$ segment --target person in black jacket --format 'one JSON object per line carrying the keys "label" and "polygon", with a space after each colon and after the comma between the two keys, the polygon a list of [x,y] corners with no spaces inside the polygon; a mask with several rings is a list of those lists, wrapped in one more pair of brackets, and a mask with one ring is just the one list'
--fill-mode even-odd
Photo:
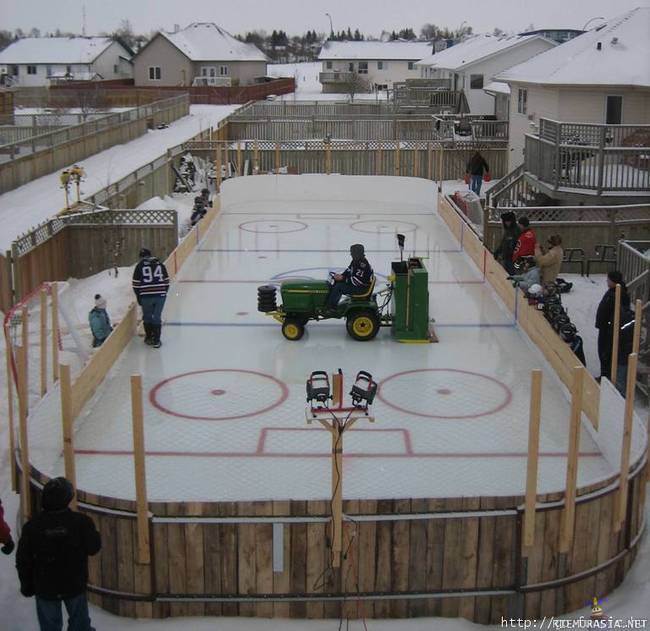
{"label": "person in black jacket", "polygon": [[143,322],[145,333],[145,343],[159,349],[161,345],[161,316],[170,282],[166,267],[161,261],[152,255],[150,249],[142,248],[139,253],[140,259],[134,270],[132,281],[132,287],[138,302],[142,308]]}
{"label": "person in black jacket", "polygon": [[[598,306],[596,315],[595,326],[598,330],[598,351],[601,367],[600,375],[609,379],[611,375],[611,364],[613,344],[613,327],[615,307],[615,288],[618,283],[621,287],[621,312],[630,310],[630,298],[625,284],[620,271],[610,271],[607,276],[607,281],[608,289],[601,300]],[[619,359],[621,359],[621,353],[619,348]],[[627,355],[625,355],[625,361],[627,361]]]}
{"label": "person in black jacket", "polygon": [[514,212],[505,212],[501,214],[501,219],[503,227],[503,233],[501,241],[494,253],[495,257],[512,277],[515,273],[513,259],[513,255],[520,233]]}
{"label": "person in black jacket", "polygon": [[24,525],[18,545],[16,559],[21,593],[26,597],[36,596],[37,614],[41,631],[61,631],[63,623],[61,605],[65,606],[69,618],[68,631],[92,631],[86,596],[88,577],[88,556],[96,554],[101,549],[101,538],[91,518],[78,512],[74,512],[67,507],[75,494],[71,483],[63,477],[56,477],[47,482],[42,491],[42,511]]}
{"label": "person in black jacket", "polygon": [[480,197],[480,193],[484,174],[489,174],[489,166],[479,151],[477,151],[468,162],[466,166],[466,178],[469,178],[469,188]]}
{"label": "person in black jacket", "polygon": [[347,269],[341,274],[336,274],[334,277],[335,282],[330,291],[328,298],[327,305],[330,310],[336,310],[340,299],[344,295],[356,295],[363,294],[368,291],[373,277],[373,270],[369,263],[365,257],[365,252],[363,244],[355,244],[350,247],[350,253],[352,260]]}

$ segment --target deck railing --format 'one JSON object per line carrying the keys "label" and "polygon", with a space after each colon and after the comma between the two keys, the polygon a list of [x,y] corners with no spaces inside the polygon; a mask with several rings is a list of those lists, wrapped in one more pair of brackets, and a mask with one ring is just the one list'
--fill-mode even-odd
{"label": "deck railing", "polygon": [[650,125],[603,125],[559,122],[540,118],[539,135],[527,135],[525,141],[525,158],[526,172],[556,190],[574,189],[591,191],[597,195],[610,192],[645,192],[650,196]]}

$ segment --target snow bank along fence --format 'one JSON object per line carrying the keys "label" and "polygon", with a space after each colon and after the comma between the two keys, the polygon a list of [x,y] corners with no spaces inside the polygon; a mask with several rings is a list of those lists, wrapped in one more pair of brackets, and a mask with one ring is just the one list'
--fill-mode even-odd
{"label": "snow bank along fence", "polygon": [[129,265],[136,261],[139,249],[146,244],[154,251],[165,257],[174,250],[178,242],[177,211],[165,209],[161,210],[101,210],[64,214],[42,224],[13,242],[11,250],[0,261],[5,273],[0,272],[0,286],[4,311],[14,303],[28,295],[44,281],[62,281],[71,278],[85,278],[108,268]]}
{"label": "snow bank along fence", "polygon": [[[79,488],[77,509],[93,516],[103,537],[103,550],[90,561],[90,594],[95,603],[119,615],[145,617],[205,615],[317,618],[352,618],[434,616],[462,616],[480,623],[499,623],[502,617],[541,618],[585,607],[594,596],[602,597],[622,581],[634,558],[643,530],[647,443],[631,444],[639,435],[629,404],[615,429],[605,405],[597,405],[598,387],[542,328],[533,339],[548,355],[550,361],[567,375],[572,399],[566,490],[539,496],[536,491],[541,395],[541,371],[532,371],[526,496],[468,498],[352,500],[344,501],[343,558],[341,568],[332,567],[328,535],[330,501],[204,502],[148,502],[146,494],[145,441],[142,425],[142,384],[139,375],[131,377],[135,501],[91,494]],[[132,304],[126,316],[73,382],[67,367],[60,366],[61,416],[65,475],[75,482],[74,421],[134,334],[137,308]],[[446,223],[527,332],[546,323],[533,321],[537,312],[520,303],[515,291],[459,213],[444,200],[440,212]],[[27,334],[10,351],[17,360],[19,449],[13,451],[14,483],[21,488],[23,517],[38,507],[45,476],[30,464],[27,438],[26,359]],[[582,488],[576,487],[581,413],[584,408],[595,427],[596,439],[621,459],[613,475]],[[174,275],[210,226],[219,209],[217,205],[192,231],[166,261]]]}
{"label": "snow bank along fence", "polygon": [[[0,147],[3,154],[12,156],[10,161],[0,163],[0,193],[11,190],[36,178],[79,161],[98,152],[118,144],[125,143],[146,133],[147,129],[161,123],[168,123],[189,114],[189,97],[183,94],[125,112],[116,113],[80,124],[39,136],[35,139],[28,139]],[[21,149],[31,151],[26,155],[19,156]]]}
{"label": "snow bank along fence", "polygon": [[235,175],[288,172],[293,174],[316,173],[352,175],[389,175],[418,177],[437,181],[461,178],[465,172],[467,162],[476,150],[480,150],[488,162],[495,177],[500,177],[505,174],[507,166],[507,148],[477,143],[457,143],[452,147],[440,143],[409,141],[392,142],[330,141],[293,141],[279,142],[257,141],[211,141],[184,142],[183,149],[218,164],[231,164]]}

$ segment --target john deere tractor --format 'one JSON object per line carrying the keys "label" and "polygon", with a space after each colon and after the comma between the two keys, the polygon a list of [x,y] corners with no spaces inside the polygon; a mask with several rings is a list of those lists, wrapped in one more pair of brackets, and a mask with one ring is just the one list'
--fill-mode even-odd
{"label": "john deere tractor", "polygon": [[[277,305],[277,286],[265,285],[258,288],[258,311],[265,313],[281,323],[284,337],[295,342],[303,337],[308,321],[320,321],[330,319],[345,319],[348,334],[355,340],[366,341],[374,339],[381,327],[391,327],[392,336],[400,342],[421,343],[436,341],[429,318],[428,273],[421,258],[413,257],[404,262],[402,253],[399,260],[391,264],[391,272],[386,287],[375,293],[376,278],[372,277],[369,288],[364,294],[345,297],[335,310],[328,308],[327,299],[335,278],[331,271],[328,280],[286,280],[281,283],[280,290],[282,304]],[[399,251],[403,253],[404,235],[398,235]]]}

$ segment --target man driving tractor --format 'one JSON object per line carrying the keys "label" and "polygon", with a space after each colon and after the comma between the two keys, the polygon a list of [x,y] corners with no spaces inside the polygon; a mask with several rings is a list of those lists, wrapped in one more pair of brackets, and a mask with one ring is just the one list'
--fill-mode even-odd
{"label": "man driving tractor", "polygon": [[332,310],[336,310],[340,300],[343,295],[362,295],[369,291],[373,276],[373,270],[365,256],[364,246],[361,244],[353,244],[350,248],[350,253],[352,260],[347,269],[341,274],[337,274],[333,275],[335,282],[330,291],[327,304],[328,309]]}

